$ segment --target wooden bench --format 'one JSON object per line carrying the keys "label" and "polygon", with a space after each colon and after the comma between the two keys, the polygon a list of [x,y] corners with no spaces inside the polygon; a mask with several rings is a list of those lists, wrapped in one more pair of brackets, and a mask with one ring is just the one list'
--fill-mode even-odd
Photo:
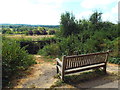
{"label": "wooden bench", "polygon": [[57,62],[56,69],[57,67],[57,73],[61,74],[60,75],[60,77],[63,81],[64,80],[64,76],[67,74],[77,73],[78,72],[92,69],[96,68],[103,67],[104,72],[106,73],[106,66],[107,60],[109,53],[109,51],[105,52],[99,53],[94,53],[83,55],[78,55],[68,56],[64,56],[62,57],[62,61],[59,60],[61,59],[56,58]]}

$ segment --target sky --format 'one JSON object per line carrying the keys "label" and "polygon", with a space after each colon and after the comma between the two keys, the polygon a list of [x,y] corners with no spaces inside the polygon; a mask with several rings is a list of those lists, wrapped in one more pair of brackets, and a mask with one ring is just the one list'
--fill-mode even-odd
{"label": "sky", "polygon": [[0,22],[1,24],[5,23],[14,24],[26,24],[43,25],[59,25],[60,23],[60,18],[61,14],[66,12],[66,11],[71,13],[75,16],[77,20],[82,19],[89,19],[90,15],[96,10],[103,13],[102,16],[102,20],[105,21],[109,21],[115,23],[117,23],[118,19],[118,4],[119,0],[0,0],[0,12],[1,10],[0,17]]}

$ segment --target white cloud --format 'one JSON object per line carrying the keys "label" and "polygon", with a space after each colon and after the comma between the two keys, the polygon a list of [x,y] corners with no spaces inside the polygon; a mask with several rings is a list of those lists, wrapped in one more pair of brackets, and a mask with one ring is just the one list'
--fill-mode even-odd
{"label": "white cloud", "polygon": [[114,13],[116,13],[117,15],[118,11],[118,5],[114,6],[116,7],[113,7],[111,12]]}
{"label": "white cloud", "polygon": [[[34,24],[59,24],[60,11],[56,11],[59,10],[60,6],[60,3],[59,3],[54,0],[52,0],[52,2],[51,3],[47,2],[49,0],[39,0],[37,1],[41,1],[43,2],[34,4],[30,2],[28,1],[30,0],[3,0],[0,4],[0,12],[1,10],[2,14],[0,14],[0,23],[19,23]],[[46,2],[49,4],[44,3]],[[53,5],[54,4],[56,5]]]}
{"label": "white cloud", "polygon": [[[118,0],[84,0],[81,4],[82,7],[86,9],[90,9],[88,10],[93,9],[102,8],[104,10],[108,10],[110,11],[105,11],[102,15],[102,20],[105,21],[109,21],[115,23],[117,23],[118,19],[118,4],[117,6]],[[117,4],[113,7],[111,6],[110,8],[106,7],[113,4],[111,3],[115,3]],[[86,12],[85,10],[84,14]]]}
{"label": "white cloud", "polygon": [[104,22],[105,21],[110,21],[114,23],[117,23],[118,19],[118,5],[117,5],[111,9],[111,11],[104,13],[103,13],[102,17]]}
{"label": "white cloud", "polygon": [[[59,24],[60,18],[61,13],[65,12],[63,11],[64,9],[62,5],[67,3],[68,5],[68,2],[77,2],[79,3],[82,1],[78,0],[1,0],[0,5],[0,12],[1,10],[0,19],[0,23],[12,23],[33,24],[49,24],[53,25],[55,24]],[[105,6],[112,3],[117,0],[83,0],[83,2],[81,4],[80,9],[81,11],[81,6],[85,8],[94,8],[98,6],[102,6],[102,4],[105,9],[107,7]],[[118,9],[117,4],[116,6],[112,8],[110,12],[106,12],[103,16],[104,19],[107,19],[109,17],[114,19],[115,15],[116,17],[117,7]],[[75,18],[79,19],[88,18],[93,12],[88,9],[87,11],[81,12],[75,16],[77,17]],[[69,6],[68,8],[70,8]],[[73,13],[74,15],[74,12]]]}
{"label": "white cloud", "polygon": [[89,19],[90,15],[94,12],[90,11],[85,11],[83,12],[82,12],[76,15],[76,18],[79,19]]}
{"label": "white cloud", "polygon": [[92,9],[100,6],[101,7],[103,5],[108,5],[112,3],[118,1],[116,0],[83,0],[83,2],[81,4],[82,7],[85,8]]}

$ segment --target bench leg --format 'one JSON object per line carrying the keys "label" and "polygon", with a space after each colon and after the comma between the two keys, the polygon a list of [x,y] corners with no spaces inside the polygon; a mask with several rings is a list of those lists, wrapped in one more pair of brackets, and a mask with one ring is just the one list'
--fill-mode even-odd
{"label": "bench leg", "polygon": [[106,74],[106,64],[103,68],[104,73]]}
{"label": "bench leg", "polygon": [[62,72],[61,77],[61,78],[64,82],[64,74]]}
{"label": "bench leg", "polygon": [[59,72],[59,70],[57,66],[56,67],[57,71],[57,75]]}

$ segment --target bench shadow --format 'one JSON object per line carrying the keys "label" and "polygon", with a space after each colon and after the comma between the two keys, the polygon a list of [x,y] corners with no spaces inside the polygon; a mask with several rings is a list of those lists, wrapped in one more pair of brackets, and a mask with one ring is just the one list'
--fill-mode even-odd
{"label": "bench shadow", "polygon": [[65,76],[65,80],[64,81],[65,83],[70,85],[78,89],[83,88],[92,88],[102,85],[112,82],[118,79],[116,75],[108,73],[104,73],[103,71],[96,69],[98,70],[95,70],[87,72],[80,73],[75,75],[71,75]]}

